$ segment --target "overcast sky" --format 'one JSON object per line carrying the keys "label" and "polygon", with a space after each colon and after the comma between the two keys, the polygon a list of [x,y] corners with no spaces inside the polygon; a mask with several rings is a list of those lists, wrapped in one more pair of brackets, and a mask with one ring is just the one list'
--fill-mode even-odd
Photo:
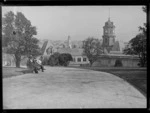
{"label": "overcast sky", "polygon": [[115,29],[116,39],[121,40],[125,42],[130,40],[131,38],[135,37],[135,35],[139,33],[139,31],[138,27],[144,25],[142,24],[146,22],[146,15],[142,10],[142,6],[22,6],[12,7],[4,6],[6,7],[2,7],[2,12],[3,16],[6,12],[10,11],[22,12],[26,17],[28,19],[31,21],[32,25],[37,27],[37,32],[39,33],[35,36],[39,39],[61,40],[66,40],[69,34],[71,36],[71,40],[83,40],[88,37],[92,36],[96,38],[102,39],[103,31],[103,27],[109,16],[109,8],[110,10],[110,20],[115,23],[113,24],[117,27]]}

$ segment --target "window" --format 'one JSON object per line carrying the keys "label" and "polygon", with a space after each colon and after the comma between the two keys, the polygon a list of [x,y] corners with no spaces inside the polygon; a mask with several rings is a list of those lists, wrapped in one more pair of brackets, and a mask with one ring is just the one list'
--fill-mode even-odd
{"label": "window", "polygon": [[105,44],[107,44],[107,38],[105,38]]}
{"label": "window", "polygon": [[74,57],[73,60],[74,63],[76,61]]}
{"label": "window", "polygon": [[81,58],[78,58],[77,61],[80,62],[81,62]]}
{"label": "window", "polygon": [[83,61],[86,62],[86,58],[83,58]]}

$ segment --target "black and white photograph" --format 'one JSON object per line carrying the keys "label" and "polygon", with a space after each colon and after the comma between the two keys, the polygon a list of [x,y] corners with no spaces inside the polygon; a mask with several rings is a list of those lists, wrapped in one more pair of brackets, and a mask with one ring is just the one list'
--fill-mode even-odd
{"label": "black and white photograph", "polygon": [[101,5],[95,5],[64,6],[19,6],[2,6],[2,67],[2,82],[3,108],[4,110],[11,109],[62,109],[66,108],[68,109],[75,108],[79,109],[90,108],[147,108],[147,7],[144,5],[128,5],[117,6]]}

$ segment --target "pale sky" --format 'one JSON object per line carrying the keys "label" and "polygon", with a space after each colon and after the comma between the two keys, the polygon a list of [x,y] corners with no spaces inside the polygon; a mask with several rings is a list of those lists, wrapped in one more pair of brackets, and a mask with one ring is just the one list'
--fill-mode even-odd
{"label": "pale sky", "polygon": [[31,21],[32,25],[37,27],[37,33],[38,33],[35,37],[39,39],[61,40],[66,40],[69,34],[70,37],[71,35],[71,40],[83,40],[89,37],[90,36],[97,38],[102,39],[103,31],[103,27],[109,16],[109,7],[110,9],[110,20],[115,23],[114,24],[116,28],[115,29],[116,39],[120,40],[124,42],[128,41],[139,33],[139,31],[138,27],[144,25],[142,24],[146,22],[146,15],[147,14],[142,11],[142,6],[16,6],[18,7],[12,6],[3,6],[2,9],[2,15],[7,12],[11,10],[11,11],[22,12],[25,16],[25,17]]}

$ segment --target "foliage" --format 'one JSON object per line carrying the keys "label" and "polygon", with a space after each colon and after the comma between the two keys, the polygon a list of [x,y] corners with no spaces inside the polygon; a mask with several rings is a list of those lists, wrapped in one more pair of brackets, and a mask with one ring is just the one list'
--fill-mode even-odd
{"label": "foliage", "polygon": [[146,61],[147,57],[146,44],[146,38],[144,34],[141,33],[139,34],[134,38],[129,41],[128,45],[124,50],[124,52],[125,54],[138,55],[140,59],[140,64],[139,65],[143,67],[144,66],[146,66],[147,60]]}
{"label": "foliage", "polygon": [[53,66],[58,66],[59,65],[64,66],[68,66],[69,62],[73,60],[72,56],[70,55],[72,54],[67,53],[63,53],[61,54],[57,52],[54,53],[54,54],[49,57],[48,61],[48,65]]}
{"label": "foliage", "polygon": [[69,62],[72,61],[73,61],[73,59],[71,55],[72,54],[67,53],[63,53],[59,55],[59,64],[62,66],[68,66]]}
{"label": "foliage", "polygon": [[16,16],[11,10],[10,12],[6,13],[3,18],[2,21],[2,45],[5,49],[6,47],[6,52],[10,54],[14,54],[15,59],[16,63],[16,67],[20,67],[21,56],[23,55],[27,56],[31,54],[34,56],[40,55],[41,54],[40,49],[37,43],[40,41],[34,37],[32,36],[37,34],[36,29],[36,27],[32,26],[30,21],[20,12],[17,12]]}
{"label": "foliage", "polygon": [[143,7],[142,8],[143,12],[145,12],[146,14],[147,10],[147,7],[145,6]]}
{"label": "foliage", "polygon": [[92,65],[94,61],[96,61],[98,57],[99,57],[102,52],[102,48],[100,44],[100,41],[99,40],[92,37],[91,37],[87,38],[87,39],[83,41],[83,47],[84,53],[83,54],[87,56],[89,60],[91,65]]}
{"label": "foliage", "polygon": [[52,54],[48,60],[48,65],[53,66],[59,65],[59,59],[58,59],[60,54],[57,52],[53,54],[53,56]]}
{"label": "foliage", "polygon": [[48,61],[50,57],[51,56],[43,56],[42,63],[44,65],[49,65],[48,62]]}
{"label": "foliage", "polygon": [[143,27],[139,26],[139,31],[143,31],[142,32],[146,37],[147,31],[147,24],[145,22]]}
{"label": "foliage", "polygon": [[[146,37],[147,31],[147,23],[142,24],[145,26],[141,27],[143,26],[139,26],[139,31],[143,31],[142,32]],[[146,13],[147,11],[147,7],[142,7],[143,12]]]}
{"label": "foliage", "polygon": [[122,67],[123,65],[121,61],[122,60],[117,59],[115,62],[115,65],[113,66],[118,67]]}
{"label": "foliage", "polygon": [[[129,41],[128,46],[124,49],[124,53],[127,54],[138,55],[140,59],[139,64],[139,66],[143,67],[147,65],[147,47],[146,49],[147,45],[147,34],[146,36],[147,32],[147,25],[148,24],[144,23],[144,27],[141,27],[140,25],[139,30],[142,31],[142,32],[137,35],[135,36],[137,37],[135,37]],[[147,8],[146,7],[142,7],[142,8],[145,13],[147,12]]]}

